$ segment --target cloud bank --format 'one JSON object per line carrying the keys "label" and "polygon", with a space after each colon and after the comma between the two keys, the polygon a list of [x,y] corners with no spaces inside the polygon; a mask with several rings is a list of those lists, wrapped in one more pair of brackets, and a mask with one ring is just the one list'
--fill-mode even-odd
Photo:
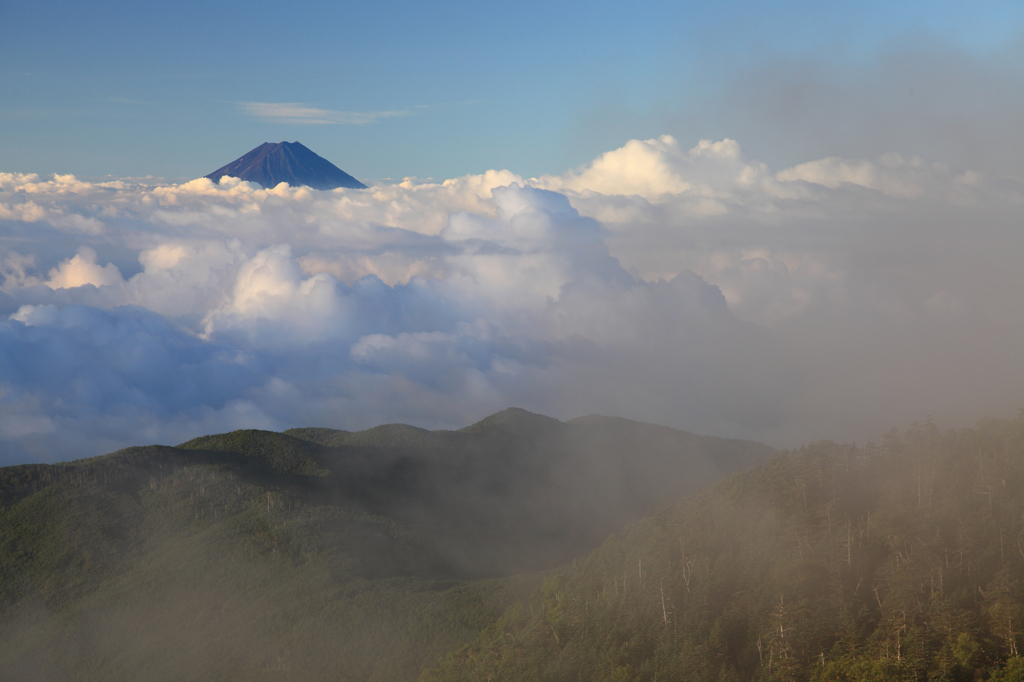
{"label": "cloud bank", "polygon": [[411,179],[361,190],[318,191],[281,185],[269,190],[231,178],[172,185],[0,173],[0,463],[65,460],[141,443],[178,443],[200,434],[236,429],[316,425],[355,429],[395,420],[435,428],[460,427],[512,404],[561,418],[597,412],[788,447],[817,438],[862,439],[927,415],[950,427],[1024,406],[1019,340],[1024,337],[1023,188],[1020,183],[894,154],[872,159],[822,158],[777,171],[746,157],[735,140],[702,141],[692,148],[666,137],[633,141],[563,175],[525,178],[505,170],[435,182]]}

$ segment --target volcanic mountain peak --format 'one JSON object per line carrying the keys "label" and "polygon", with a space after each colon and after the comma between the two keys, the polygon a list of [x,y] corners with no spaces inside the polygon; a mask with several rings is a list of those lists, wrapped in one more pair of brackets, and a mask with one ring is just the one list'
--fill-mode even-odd
{"label": "volcanic mountain peak", "polygon": [[364,189],[365,185],[330,162],[316,154],[297,141],[291,143],[283,141],[279,143],[264,143],[233,162],[204,177],[217,182],[225,175],[256,183],[269,190],[283,181],[293,186],[308,186],[315,189],[326,190],[341,188]]}

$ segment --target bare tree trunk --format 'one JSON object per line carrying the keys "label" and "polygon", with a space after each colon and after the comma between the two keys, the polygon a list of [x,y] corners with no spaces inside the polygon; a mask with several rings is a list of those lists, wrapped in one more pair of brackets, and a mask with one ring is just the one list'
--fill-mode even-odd
{"label": "bare tree trunk", "polygon": [[661,603],[663,611],[663,621],[666,627],[668,623],[667,614],[665,603],[663,580],[660,585],[661,599]]}

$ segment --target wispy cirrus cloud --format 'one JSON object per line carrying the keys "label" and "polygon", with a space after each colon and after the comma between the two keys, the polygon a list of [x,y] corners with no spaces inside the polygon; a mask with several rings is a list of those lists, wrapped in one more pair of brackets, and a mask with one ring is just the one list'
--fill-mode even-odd
{"label": "wispy cirrus cloud", "polygon": [[357,111],[341,111],[311,107],[301,103],[239,102],[243,109],[250,115],[270,122],[300,124],[325,125],[363,125],[387,118],[394,118],[414,115],[414,111],[408,109],[398,110],[361,112]]}

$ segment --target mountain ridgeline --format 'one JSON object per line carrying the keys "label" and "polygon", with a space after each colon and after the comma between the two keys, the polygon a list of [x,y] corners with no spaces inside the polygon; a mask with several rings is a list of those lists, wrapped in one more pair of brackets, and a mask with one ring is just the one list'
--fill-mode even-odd
{"label": "mountain ridgeline", "polygon": [[176,447],[133,447],[106,456],[53,465],[21,465],[0,469],[0,679],[66,679],[82,675],[105,679],[286,679],[411,680],[445,653],[467,642],[540,585],[541,572],[589,552],[608,536],[653,509],[772,456],[774,451],[758,443],[714,438],[623,420],[591,416],[566,423],[512,408],[460,431],[430,431],[392,424],[356,433],[326,429],[296,429],[283,433],[244,431],[198,438]]}

